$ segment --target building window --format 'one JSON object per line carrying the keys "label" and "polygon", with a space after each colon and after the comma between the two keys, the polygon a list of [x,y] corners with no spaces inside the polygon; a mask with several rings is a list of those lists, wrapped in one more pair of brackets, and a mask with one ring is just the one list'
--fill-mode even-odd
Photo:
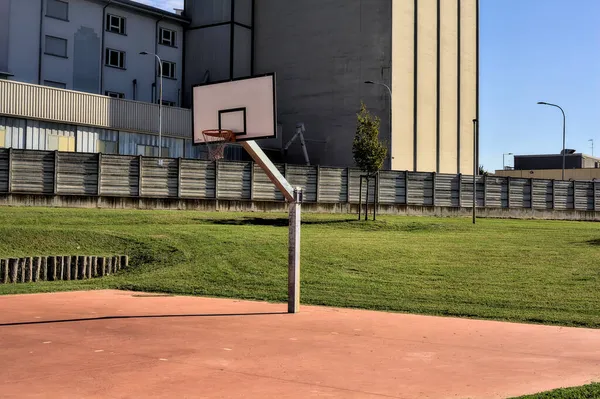
{"label": "building window", "polygon": [[159,44],[174,47],[176,46],[176,32],[174,31],[163,28],[160,28],[159,33]]}
{"label": "building window", "polygon": [[162,64],[162,76],[165,77],[175,79],[176,71],[176,64],[172,62],[167,61],[163,61]]}
{"label": "building window", "polygon": [[176,106],[176,103],[172,101],[163,100],[162,103],[163,106],[167,106],[174,107]]}
{"label": "building window", "polygon": [[119,34],[125,35],[126,19],[122,17],[114,15],[107,14],[106,21],[106,31]]}
{"label": "building window", "polygon": [[[158,156],[158,146],[142,145],[137,145],[137,155],[152,157]],[[167,147],[163,147],[162,149],[162,153],[161,157],[167,157],[169,156],[169,152]]]}
{"label": "building window", "polygon": [[75,152],[75,137],[62,136],[53,134],[47,134],[47,143],[46,150],[54,151],[71,152]]}
{"label": "building window", "polygon": [[67,58],[67,39],[58,38],[53,36],[46,36],[45,45],[45,54],[61,57]]}
{"label": "building window", "polygon": [[108,66],[125,69],[125,52],[111,49],[107,48],[105,56],[106,58],[105,64]]}
{"label": "building window", "polygon": [[102,140],[98,139],[100,140],[97,140],[97,149],[99,153],[106,154],[117,154],[118,152],[118,143],[114,141],[110,141]]}
{"label": "building window", "polygon": [[44,84],[45,86],[57,88],[62,89],[66,89],[66,84],[60,82],[48,80],[44,80]]}
{"label": "building window", "polygon": [[125,97],[124,93],[122,93],[111,91],[105,91],[105,95],[112,98],[120,99],[124,99]]}
{"label": "building window", "polygon": [[59,0],[47,0],[46,15],[48,17],[59,19],[63,20],[68,21],[68,8],[69,4],[67,2]]}

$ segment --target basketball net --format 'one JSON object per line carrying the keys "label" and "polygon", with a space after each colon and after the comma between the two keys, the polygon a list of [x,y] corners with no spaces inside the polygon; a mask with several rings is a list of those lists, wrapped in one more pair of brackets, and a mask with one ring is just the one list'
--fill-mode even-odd
{"label": "basketball net", "polygon": [[202,132],[204,139],[206,145],[207,145],[209,156],[209,160],[216,161],[224,159],[225,157],[224,155],[225,149],[229,143],[235,142],[236,137],[234,132],[230,130],[218,129],[214,129],[212,130],[206,130]]}

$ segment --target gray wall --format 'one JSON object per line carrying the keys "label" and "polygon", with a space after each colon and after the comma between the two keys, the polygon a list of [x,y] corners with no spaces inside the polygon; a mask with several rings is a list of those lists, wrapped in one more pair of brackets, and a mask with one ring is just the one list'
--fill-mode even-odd
{"label": "gray wall", "polygon": [[[283,126],[283,143],[293,136],[297,122],[305,122],[308,151],[312,162],[346,166],[353,164],[351,148],[356,126],[356,114],[360,107],[361,99],[365,101],[370,110],[382,119],[382,138],[389,140],[389,95],[384,88],[364,84],[365,79],[390,83],[392,10],[390,0],[307,0],[301,1],[257,0],[255,14],[255,73],[277,72],[278,76],[278,111],[279,121]],[[297,143],[291,150],[291,161],[302,160],[300,147]]]}
{"label": "gray wall", "polygon": [[[248,26],[252,26],[252,0],[185,0],[185,16],[192,21],[186,33],[186,70],[185,79],[186,83],[184,105],[191,105],[191,89],[194,85],[202,83],[206,80],[213,82],[252,75],[252,36],[251,29],[238,25],[233,26],[233,38],[232,34],[232,26],[234,22]],[[231,67],[232,48],[233,50],[233,71]],[[232,17],[232,6],[234,6],[235,13]]]}
{"label": "gray wall", "polygon": [[10,0],[0,0],[0,73],[8,71],[9,42],[10,22]]}
{"label": "gray wall", "polygon": [[30,0],[26,1],[18,0],[10,0],[10,18],[9,41],[9,48],[8,71],[14,75],[11,79],[29,83],[38,83],[38,56],[40,27],[39,23],[40,9],[43,0]]}
{"label": "gray wall", "polygon": [[[283,201],[283,197],[269,180],[260,167],[250,162],[216,162],[165,158],[163,167],[159,166],[157,158],[132,156],[66,153],[59,152],[0,149],[0,194],[42,194],[175,199],[210,199],[240,201]],[[600,210],[600,198],[599,183],[593,182],[522,179],[481,176],[476,179],[477,207],[493,209],[588,212]],[[377,190],[372,183],[368,195],[371,203],[377,194],[380,205],[389,207],[400,206],[460,208],[473,208],[473,176],[395,171],[381,172]],[[313,167],[294,165],[278,165],[279,170],[284,174],[292,185],[303,187],[305,203],[334,204],[357,204],[361,196],[367,198],[365,185],[360,189],[360,171],[355,169]]]}

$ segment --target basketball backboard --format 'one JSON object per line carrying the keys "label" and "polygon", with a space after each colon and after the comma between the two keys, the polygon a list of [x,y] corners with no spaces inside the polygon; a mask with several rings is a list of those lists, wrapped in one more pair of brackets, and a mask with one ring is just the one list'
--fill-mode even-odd
{"label": "basketball backboard", "polygon": [[260,76],[199,85],[193,87],[193,130],[194,144],[205,144],[205,138],[201,132],[208,130],[232,130],[236,136],[236,141],[252,140],[276,137],[277,131],[276,104],[276,84],[275,73]]}

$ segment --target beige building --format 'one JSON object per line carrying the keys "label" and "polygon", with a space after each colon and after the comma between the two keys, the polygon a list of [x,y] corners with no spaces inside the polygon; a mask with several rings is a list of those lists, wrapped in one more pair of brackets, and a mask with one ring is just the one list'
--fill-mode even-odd
{"label": "beige building", "polygon": [[[271,0],[216,0],[206,1],[186,0],[184,15],[192,21],[186,32],[186,86],[204,81],[230,79],[252,74],[277,72],[278,120],[282,127],[283,145],[294,135],[296,123],[305,123],[308,149],[312,163],[336,166],[353,166],[352,146],[356,125],[356,116],[362,100],[372,112],[381,118],[381,137],[389,143],[390,151],[386,167],[401,170],[453,173],[471,173],[473,166],[474,139],[472,122],[478,114],[478,0],[309,0],[293,1]],[[300,145],[291,147],[288,162],[303,162]],[[366,80],[388,85],[392,91],[391,110],[389,92],[383,86],[367,85]],[[184,94],[189,101],[189,91]]]}
{"label": "beige building", "polygon": [[[549,179],[558,180],[562,180],[562,172],[563,158],[562,154],[545,154],[543,155],[515,155],[514,164],[514,168],[496,171],[495,175],[522,178]],[[600,179],[600,158],[580,153],[577,153],[573,150],[567,150],[564,160],[565,166],[565,180],[590,180]]]}
{"label": "beige building", "polygon": [[[562,180],[562,169],[546,169],[544,170],[497,170],[494,175],[501,176],[508,176],[518,178],[529,178],[553,180]],[[565,180],[589,181],[600,180],[600,169],[594,168],[583,168],[579,169],[565,169]]]}
{"label": "beige building", "polygon": [[423,171],[436,171],[442,173],[470,173],[473,169],[474,140],[473,129],[473,120],[478,118],[478,97],[479,93],[478,70],[478,23],[478,0],[393,0],[393,38],[392,73],[394,111],[393,116],[392,169]]}

